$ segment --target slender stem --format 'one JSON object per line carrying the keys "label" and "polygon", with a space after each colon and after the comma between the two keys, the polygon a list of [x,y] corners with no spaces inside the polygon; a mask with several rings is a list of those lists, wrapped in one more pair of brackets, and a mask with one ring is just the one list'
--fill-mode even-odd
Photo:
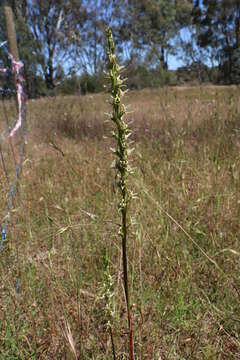
{"label": "slender stem", "polygon": [[122,212],[122,230],[123,228],[122,235],[122,244],[123,262],[123,269],[124,281],[124,285],[126,301],[128,309],[129,309],[129,301],[128,282],[128,272],[127,253],[127,224],[126,220],[127,214],[126,215],[126,210],[125,208]]}
{"label": "slender stem", "polygon": [[113,359],[116,360],[117,358],[116,359],[116,354],[114,340],[112,328],[110,326],[109,332],[110,330],[110,335],[111,339],[112,349]]}

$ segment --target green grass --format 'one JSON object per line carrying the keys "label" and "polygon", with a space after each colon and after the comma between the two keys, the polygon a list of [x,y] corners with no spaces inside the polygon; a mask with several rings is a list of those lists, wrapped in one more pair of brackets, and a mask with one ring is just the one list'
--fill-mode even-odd
{"label": "green grass", "polygon": [[[139,195],[132,205],[133,226],[129,243],[129,263],[131,296],[133,304],[134,344],[136,359],[238,359],[240,355],[239,320],[239,220],[240,116],[239,88],[204,88],[148,90],[131,93],[125,98],[135,112],[128,117],[133,121],[135,148],[133,163],[136,169],[129,185]],[[103,113],[110,110],[106,102],[108,95],[53,98],[29,102],[29,122],[27,151],[22,174],[9,229],[9,235],[0,259],[0,359],[75,359],[66,335],[68,322],[79,359],[112,359],[111,346],[105,315],[105,303],[103,295],[104,267],[103,253],[107,246],[114,291],[112,302],[115,307],[114,334],[118,359],[126,359],[127,326],[125,306],[121,280],[122,270],[119,241],[117,234],[119,219],[114,172],[110,167],[112,156],[109,149],[113,144],[109,135],[111,127]],[[7,187],[1,175],[1,220],[5,216]]]}

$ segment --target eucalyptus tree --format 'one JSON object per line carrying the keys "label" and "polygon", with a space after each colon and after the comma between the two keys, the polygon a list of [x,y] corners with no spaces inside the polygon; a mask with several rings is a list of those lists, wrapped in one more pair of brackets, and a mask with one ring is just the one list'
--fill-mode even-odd
{"label": "eucalyptus tree", "polygon": [[79,49],[79,64],[82,69],[91,74],[97,75],[98,73],[102,71],[105,51],[104,52],[105,44],[105,30],[111,20],[112,16],[112,0],[88,0],[84,1],[85,13],[86,16],[83,28],[81,33],[82,45]]}
{"label": "eucalyptus tree", "polygon": [[78,60],[78,64],[81,69],[93,75],[97,75],[101,73],[107,61],[105,47],[106,49],[106,41],[105,30],[110,25],[119,44],[119,33],[120,25],[124,16],[123,6],[123,0],[116,1],[114,0],[83,0],[82,3],[85,10],[85,20],[81,32],[81,47],[79,47]]}
{"label": "eucalyptus tree", "polygon": [[80,34],[85,12],[83,7],[81,1],[77,0],[65,1],[67,0],[29,0],[27,4],[28,18],[28,23],[30,27],[32,35],[36,45],[36,53],[38,57],[40,70],[44,76],[47,88],[52,89],[55,87],[54,78],[56,71],[60,64],[67,69],[71,64],[71,56],[81,42],[81,38]]}
{"label": "eucalyptus tree", "polygon": [[198,28],[198,43],[200,47],[205,48],[210,47],[215,55],[215,61],[220,64],[220,68],[226,79],[231,82],[239,81],[235,78],[235,74],[240,72],[239,65],[240,41],[240,0],[194,0],[193,17],[193,22]]}
{"label": "eucalyptus tree", "polygon": [[142,59],[144,58],[150,65],[156,64],[154,65],[160,64],[162,68],[168,68],[168,55],[175,52],[176,48],[174,41],[179,34],[181,28],[188,25],[192,8],[191,0],[127,0],[122,2],[125,9],[125,19],[122,25],[122,34],[125,41],[130,41],[131,55],[133,57],[137,56]]}

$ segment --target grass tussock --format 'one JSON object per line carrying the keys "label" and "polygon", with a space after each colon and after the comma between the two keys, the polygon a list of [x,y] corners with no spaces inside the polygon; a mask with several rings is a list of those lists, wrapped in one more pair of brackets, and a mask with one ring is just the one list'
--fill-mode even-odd
{"label": "grass tussock", "polygon": [[[129,256],[130,288],[133,305],[134,345],[136,359],[236,359],[240,358],[239,319],[239,217],[240,213],[239,182],[240,157],[239,92],[237,88],[211,88],[146,90],[129,94],[125,99],[135,111],[128,117],[134,129],[135,151],[132,156],[136,170],[129,182],[139,195],[132,205],[132,240],[129,244]],[[114,310],[112,321],[117,359],[126,359],[126,309],[122,286],[122,258],[117,231],[119,227],[114,173],[110,166],[112,139],[103,137],[109,134],[109,125],[105,123],[105,113],[110,111],[106,102],[107,95],[53,98],[29,102],[28,111],[29,122],[27,151],[20,184],[11,218],[8,238],[0,258],[0,359],[110,359],[112,354],[105,300],[106,265],[103,258],[107,246],[112,289],[111,305]],[[1,172],[1,204],[6,204],[7,185]],[[0,216],[4,219],[6,207],[1,205]]]}

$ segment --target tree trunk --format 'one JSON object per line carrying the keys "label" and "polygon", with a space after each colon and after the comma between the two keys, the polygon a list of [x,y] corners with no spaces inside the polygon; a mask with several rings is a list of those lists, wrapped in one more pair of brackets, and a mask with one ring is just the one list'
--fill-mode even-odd
{"label": "tree trunk", "polygon": [[47,88],[47,89],[51,90],[55,88],[54,79],[54,75],[53,77],[54,72],[52,60],[50,59],[49,59],[47,68],[44,75],[45,75],[45,81]]}
{"label": "tree trunk", "polygon": [[96,76],[97,70],[97,26],[95,21],[94,28],[94,73]]}
{"label": "tree trunk", "polygon": [[165,49],[162,45],[161,50],[160,59],[160,63],[163,69],[167,70],[168,69],[168,65],[166,61],[165,60]]}

